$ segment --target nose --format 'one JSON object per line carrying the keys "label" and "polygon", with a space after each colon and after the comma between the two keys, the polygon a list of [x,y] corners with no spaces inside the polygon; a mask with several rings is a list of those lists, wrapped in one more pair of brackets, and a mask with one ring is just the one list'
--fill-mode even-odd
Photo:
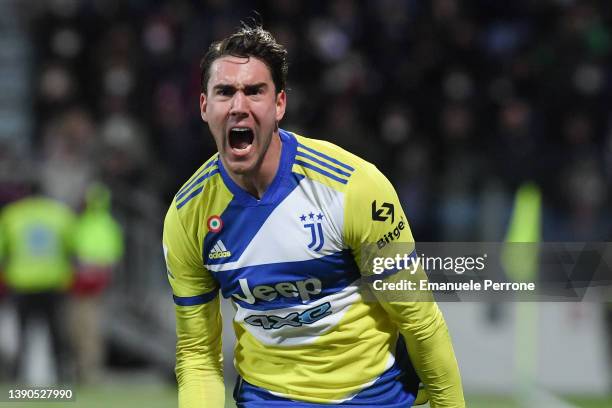
{"label": "nose", "polygon": [[248,115],[248,101],[246,96],[242,91],[238,91],[233,95],[232,102],[230,108],[230,115],[239,116]]}

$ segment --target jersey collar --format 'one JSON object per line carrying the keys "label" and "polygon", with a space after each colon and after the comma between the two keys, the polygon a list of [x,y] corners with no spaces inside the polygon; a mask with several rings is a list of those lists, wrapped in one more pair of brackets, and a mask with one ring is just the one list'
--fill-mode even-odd
{"label": "jersey collar", "polygon": [[276,203],[284,198],[290,192],[293,183],[288,182],[290,179],[291,171],[297,149],[297,141],[294,135],[287,131],[280,129],[279,134],[282,145],[281,156],[278,169],[272,182],[265,192],[262,198],[259,200],[244,190],[231,179],[223,165],[222,160],[218,161],[219,170],[224,183],[234,196],[235,202],[245,206],[252,206],[270,204]]}

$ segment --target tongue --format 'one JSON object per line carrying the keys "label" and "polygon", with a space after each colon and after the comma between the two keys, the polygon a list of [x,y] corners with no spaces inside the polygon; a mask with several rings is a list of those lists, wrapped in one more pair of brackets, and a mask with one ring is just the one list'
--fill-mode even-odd
{"label": "tongue", "polygon": [[243,141],[238,141],[235,146],[235,148],[242,150],[242,149],[246,149],[250,144],[247,140],[241,140]]}
{"label": "tongue", "polygon": [[230,132],[230,146],[233,148],[242,150],[247,148],[252,142],[252,136],[251,132],[243,131],[237,132]]}

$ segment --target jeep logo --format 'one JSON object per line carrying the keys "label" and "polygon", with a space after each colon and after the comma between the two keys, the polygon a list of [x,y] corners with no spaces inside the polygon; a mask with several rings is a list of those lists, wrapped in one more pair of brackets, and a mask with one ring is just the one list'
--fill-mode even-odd
{"label": "jeep logo", "polygon": [[321,281],[315,278],[292,282],[279,282],[273,286],[263,285],[256,286],[251,290],[249,287],[247,279],[238,279],[243,295],[233,294],[235,298],[250,304],[254,304],[258,300],[271,301],[280,296],[289,298],[294,297],[299,297],[304,302],[310,301],[310,296],[321,293],[322,287]]}

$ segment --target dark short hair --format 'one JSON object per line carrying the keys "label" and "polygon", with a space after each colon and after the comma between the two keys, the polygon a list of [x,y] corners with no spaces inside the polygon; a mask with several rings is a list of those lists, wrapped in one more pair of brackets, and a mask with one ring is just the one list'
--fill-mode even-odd
{"label": "dark short hair", "polygon": [[239,30],[220,41],[212,43],[202,60],[200,65],[201,71],[200,77],[201,81],[201,89],[203,93],[207,93],[207,86],[210,76],[210,67],[215,60],[224,56],[247,57],[254,57],[259,59],[267,65],[270,71],[275,87],[277,93],[286,88],[286,80],[288,71],[287,56],[287,52],[285,48],[275,40],[271,33],[263,29],[261,25],[250,25],[242,21],[242,25]]}

